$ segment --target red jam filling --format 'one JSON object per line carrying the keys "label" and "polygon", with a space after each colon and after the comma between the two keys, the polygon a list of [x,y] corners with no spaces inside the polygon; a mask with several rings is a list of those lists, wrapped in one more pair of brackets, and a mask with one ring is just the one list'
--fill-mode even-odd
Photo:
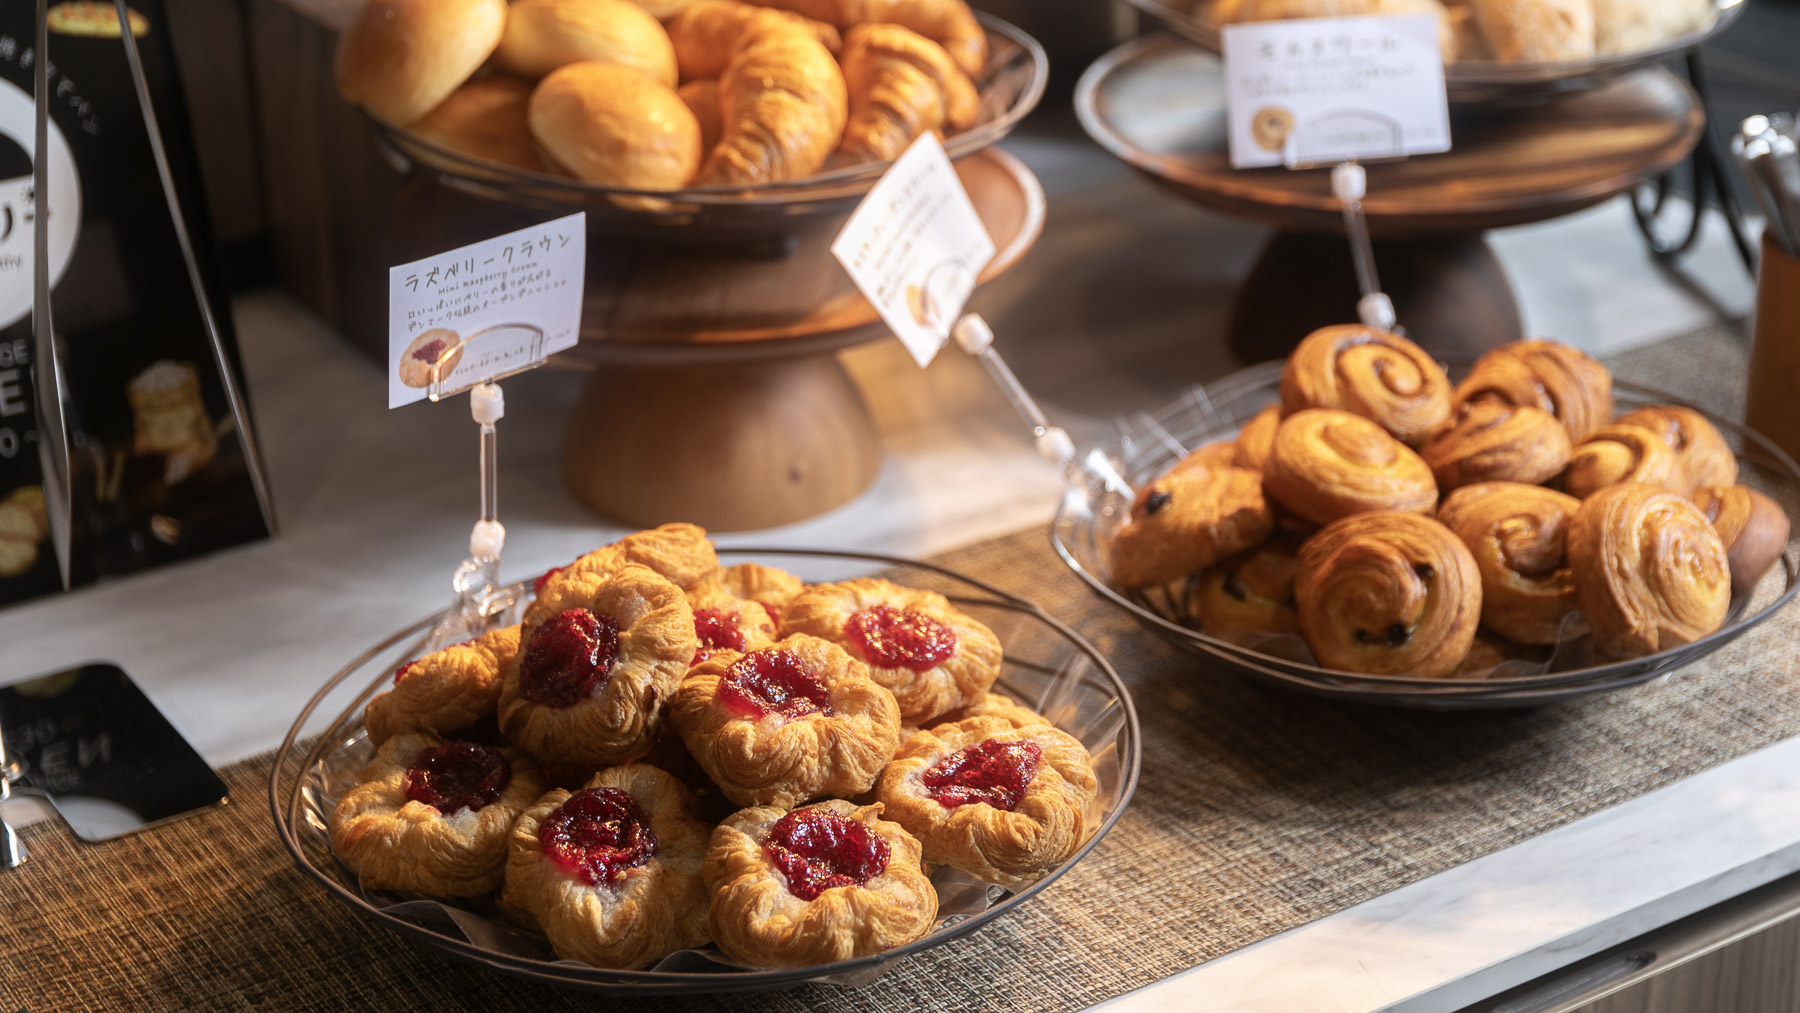
{"label": "red jam filling", "polygon": [[535,631],[520,662],[520,688],[523,696],[534,703],[561,708],[568,707],[587,699],[608,679],[616,662],[619,644],[619,626],[614,618],[579,608],[565,611]]}
{"label": "red jam filling", "polygon": [[603,787],[578,791],[542,821],[537,835],[546,855],[568,872],[589,885],[615,882],[628,870],[646,863],[656,852],[657,840],[643,811],[629,794],[617,788]]}
{"label": "red jam filling", "polygon": [[421,750],[407,772],[405,795],[408,800],[430,805],[446,815],[464,808],[478,811],[497,800],[510,782],[512,770],[509,761],[495,749],[469,742],[453,742]]}
{"label": "red jam filling", "polygon": [[738,613],[721,609],[703,608],[694,611],[696,635],[700,644],[692,663],[697,664],[718,650],[726,649],[744,651],[745,643],[744,637],[737,625]]}
{"label": "red jam filling", "polygon": [[830,888],[862,884],[884,872],[891,853],[888,843],[859,822],[825,810],[805,809],[790,812],[772,825],[762,847],[764,854],[785,876],[790,894],[809,902]]}
{"label": "red jam filling", "polygon": [[565,567],[552,567],[533,580],[532,587],[534,595],[541,595],[545,586],[552,577],[563,570]]}
{"label": "red jam filling", "polygon": [[956,638],[954,632],[931,617],[912,610],[899,611],[887,605],[877,605],[852,614],[842,631],[864,660],[872,665],[885,668],[904,668],[917,672],[923,672],[939,666],[956,652]]}
{"label": "red jam filling", "polygon": [[834,712],[828,687],[810,671],[792,650],[774,648],[758,651],[744,656],[730,666],[719,684],[717,696],[724,707],[752,718],[775,713],[791,719],[816,712],[830,717]]}
{"label": "red jam filling", "polygon": [[782,609],[777,605],[764,603],[763,607],[772,622],[777,628],[780,625]]}
{"label": "red jam filling", "polygon": [[406,662],[396,670],[394,676],[394,684],[398,685],[401,680],[412,670],[421,663],[417,660]]}
{"label": "red jam filling", "polygon": [[441,339],[433,339],[418,348],[413,354],[414,359],[421,362],[430,363],[437,361],[447,346],[446,342]]}
{"label": "red jam filling", "polygon": [[1010,742],[989,739],[949,755],[924,772],[921,779],[929,794],[946,809],[980,802],[1004,811],[1012,811],[1023,797],[1041,762],[1042,750],[1037,744],[1029,742]]}

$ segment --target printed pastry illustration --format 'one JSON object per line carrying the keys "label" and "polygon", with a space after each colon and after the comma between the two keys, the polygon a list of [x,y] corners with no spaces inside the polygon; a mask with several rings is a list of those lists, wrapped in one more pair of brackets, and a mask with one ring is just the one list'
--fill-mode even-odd
{"label": "printed pastry illustration", "polygon": [[[433,328],[420,334],[409,344],[402,357],[398,374],[402,383],[411,388],[427,388],[431,385],[433,363],[441,361],[440,377],[447,377],[458,365],[462,356],[461,337],[454,331],[442,328]],[[450,350],[446,358],[446,350]]]}
{"label": "printed pastry illustration", "polygon": [[159,359],[126,384],[134,421],[134,453],[148,455],[162,455],[165,459],[165,483],[175,485],[198,471],[213,459],[218,449],[218,436],[205,408],[198,374],[191,364]]}

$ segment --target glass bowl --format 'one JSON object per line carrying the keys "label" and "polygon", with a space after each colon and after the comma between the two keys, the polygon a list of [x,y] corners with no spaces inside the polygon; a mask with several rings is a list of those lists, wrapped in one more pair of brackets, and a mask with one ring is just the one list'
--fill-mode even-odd
{"label": "glass bowl", "polygon": [[[1547,663],[1510,662],[1483,680],[1370,675],[1318,667],[1298,637],[1220,638],[1182,624],[1185,611],[1180,586],[1124,591],[1108,583],[1104,549],[1132,505],[1129,496],[1090,473],[1077,474],[1068,484],[1052,524],[1051,538],[1060,557],[1092,590],[1174,644],[1250,678],[1319,695],[1388,705],[1445,709],[1480,709],[1537,705],[1628,686],[1668,674],[1724,646],[1789,603],[1800,586],[1800,466],[1761,434],[1689,404],[1715,424],[1739,456],[1740,483],[1768,493],[1796,522],[1781,560],[1749,593],[1734,597],[1722,629],[1687,645],[1621,662],[1593,663],[1588,637],[1560,645]],[[1106,452],[1107,464],[1133,488],[1160,475],[1189,448],[1234,435],[1240,424],[1267,405],[1279,403],[1279,382],[1285,364],[1278,360],[1250,367],[1207,387],[1196,386],[1172,404],[1121,423],[1120,443]],[[1615,380],[1614,393],[1620,411],[1649,404],[1686,404],[1671,395]]]}
{"label": "glass bowl", "polygon": [[[733,965],[713,947],[679,952],[646,971],[607,970],[556,958],[542,938],[501,921],[489,901],[449,901],[364,890],[330,850],[326,818],[373,754],[360,720],[365,702],[389,683],[395,666],[415,655],[438,616],[429,616],[370,648],[327,681],[302,710],[276,754],[268,797],[278,834],[303,873],[348,907],[424,949],[512,976],[575,990],[624,995],[704,993],[784,988],[810,981],[854,986],[871,981],[900,960],[978,928],[1032,898],[1081,861],[1115,825],[1136,788],[1143,745],[1138,720],[1126,687],[1100,651],[1030,601],[940,567],[876,554],[808,549],[719,549],[723,564],[754,560],[786,566],[808,581],[832,581],[877,571],[907,586],[936,590],[991,628],[1002,642],[1006,658],[996,688],[1039,710],[1057,726],[1082,741],[1093,756],[1100,790],[1090,820],[1095,830],[1069,860],[1013,891],[950,869],[931,874],[940,896],[939,920],[927,935],[913,943],[869,957],[806,968],[756,969]],[[310,743],[299,741],[309,720],[340,687],[357,694]],[[529,594],[530,580],[507,589],[521,596]]]}
{"label": "glass bowl", "polygon": [[[1468,104],[1543,99],[1562,93],[1593,88],[1616,76],[1664,62],[1697,48],[1725,29],[1741,15],[1747,0],[1717,0],[1712,21],[1700,30],[1665,41],[1648,49],[1581,60],[1541,63],[1458,60],[1444,66],[1449,101]],[[1195,11],[1211,5],[1205,0],[1187,4],[1176,0],[1129,0],[1135,6],[1157,19],[1177,34],[1214,53],[1220,52],[1220,25]]]}
{"label": "glass bowl", "polygon": [[[400,172],[422,172],[447,187],[485,199],[561,213],[586,212],[593,232],[706,242],[752,238],[790,231],[794,218],[848,212],[890,166],[891,160],[828,170],[803,179],[765,183],[754,186],[696,186],[667,192],[605,185],[489,162],[446,148],[403,129],[372,120],[385,154]],[[1040,44],[1022,30],[988,14],[977,12],[989,39],[989,61],[976,82],[981,103],[976,124],[945,139],[944,146],[953,160],[975,153],[1005,137],[1036,105],[1042,96],[1048,76],[1048,59]]]}

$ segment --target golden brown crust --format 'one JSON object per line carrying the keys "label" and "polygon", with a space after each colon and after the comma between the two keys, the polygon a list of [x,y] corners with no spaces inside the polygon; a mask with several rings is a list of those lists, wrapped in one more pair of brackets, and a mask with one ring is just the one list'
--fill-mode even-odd
{"label": "golden brown crust", "polygon": [[[1051,723],[1045,716],[1003,694],[988,692],[972,704],[947,713],[934,722],[932,727],[948,724],[975,718],[993,718],[1001,720],[1015,727],[1022,727],[1026,725]],[[919,730],[915,728],[906,732],[904,737],[908,738]]]}
{"label": "golden brown crust", "polygon": [[1209,634],[1252,633],[1290,634],[1300,632],[1293,590],[1298,563],[1296,542],[1280,535],[1252,549],[1231,557],[1197,575],[1186,599],[1188,618]]}
{"label": "golden brown crust", "polygon": [[753,563],[743,563],[720,568],[690,588],[690,593],[709,593],[717,591],[738,599],[758,603],[779,623],[781,611],[806,587],[797,576],[780,569]]}
{"label": "golden brown crust", "polygon": [[818,171],[840,142],[847,117],[847,97],[844,77],[833,55],[816,38],[796,28],[755,32],[736,49],[720,78],[721,139],[702,167],[696,182],[705,185],[732,184],[743,185],[803,178]]}
{"label": "golden brown crust", "polygon": [[1328,525],[1301,547],[1295,589],[1302,633],[1322,666],[1355,672],[1435,678],[1449,675],[1467,654],[1479,623],[1482,602],[1480,574],[1475,561],[1459,538],[1439,521],[1413,513],[1386,511],[1355,515]]}
{"label": "golden brown crust", "polygon": [[1430,468],[1420,456],[1369,419],[1345,411],[1310,408],[1285,417],[1278,428],[1273,448],[1262,474],[1264,489],[1283,507],[1314,523],[1325,524],[1349,515],[1372,510],[1431,511],[1437,500],[1437,487]]}
{"label": "golden brown crust", "polygon": [[496,712],[500,694],[502,670],[511,663],[518,650],[520,627],[516,625],[491,631],[476,640],[452,646],[403,665],[397,673],[394,688],[373,698],[365,708],[364,719],[371,741],[377,745],[402,732],[424,730],[442,735],[468,727],[480,719]]}
{"label": "golden brown crust", "polygon": [[[741,599],[728,593],[721,586],[703,581],[685,595],[695,615],[696,635],[700,643],[693,661],[695,665],[722,650],[749,652],[773,645],[777,638],[777,622],[761,603]],[[735,637],[741,644],[731,642]]]}
{"label": "golden brown crust", "polygon": [[1471,5],[1475,19],[1494,58],[1503,62],[1561,62],[1590,59],[1596,54],[1595,14],[1592,0],[1475,0]]}
{"label": "golden brown crust", "polygon": [[718,97],[718,83],[716,79],[709,78],[685,82],[677,90],[678,95],[694,115],[700,129],[702,160],[709,154],[718,142],[722,130]]}
{"label": "golden brown crust", "polygon": [[1647,484],[1624,484],[1606,487],[1584,500],[1571,523],[1567,546],[1580,603],[1594,631],[1599,653],[1612,659],[1637,657],[1689,643],[1720,628],[1726,615],[1730,596],[1729,566],[1723,542],[1700,508],[1681,496]]}
{"label": "golden brown crust", "polygon": [[1572,442],[1579,443],[1595,429],[1611,420],[1613,411],[1612,380],[1609,371],[1596,360],[1577,349],[1553,341],[1537,340],[1511,343],[1485,353],[1473,365],[1467,377],[1456,388],[1454,396],[1457,405],[1491,397],[1513,405],[1533,406],[1555,415],[1564,426]]}
{"label": "golden brown crust", "polygon": [[1485,400],[1462,406],[1453,425],[1436,436],[1419,451],[1432,470],[1441,493],[1477,482],[1511,482],[1535,485],[1556,476],[1567,464],[1573,447],[1563,426],[1549,413],[1531,406],[1512,406],[1496,400]]}
{"label": "golden brown crust", "polygon": [[495,74],[468,81],[410,129],[419,137],[471,157],[539,173],[549,171],[531,135],[527,116],[532,84],[511,76]]}
{"label": "golden brown crust", "polygon": [[980,106],[974,85],[938,44],[900,25],[870,23],[855,26],[846,33],[840,61],[848,94],[848,118],[838,151],[854,161],[884,161],[897,157],[913,140],[929,130],[948,135],[972,124]]}
{"label": "golden brown crust", "polygon": [[[547,584],[537,600],[544,620],[528,618],[522,629],[520,651],[504,670],[498,719],[503,733],[543,762],[586,764],[595,767],[625,762],[642,755],[659,733],[665,703],[687,671],[697,649],[693,614],[680,588],[646,567],[629,563],[609,577],[585,571]],[[618,624],[617,658],[610,673],[588,698],[564,708],[534,702],[523,694],[520,669],[531,654],[534,637],[547,621],[576,608],[613,618]]]}
{"label": "golden brown crust", "polygon": [[564,65],[545,77],[532,94],[527,115],[533,137],[559,168],[582,180],[601,184],[649,190],[673,190],[687,185],[701,162],[700,128],[693,115],[671,87],[630,69],[610,63],[584,62]]}
{"label": "golden brown crust", "polygon": [[1718,429],[1699,412],[1682,406],[1661,405],[1640,408],[1619,417],[1615,424],[1639,426],[1655,432],[1670,446],[1691,489],[1703,486],[1731,486],[1737,482],[1738,461],[1730,446]]}
{"label": "golden brown crust", "polygon": [[360,782],[341,798],[331,814],[330,833],[333,849],[368,889],[416,892],[448,897],[472,896],[490,892],[500,885],[506,858],[506,837],[514,821],[544,789],[544,777],[532,761],[514,749],[497,748],[511,765],[511,778],[497,800],[477,810],[464,808],[450,814],[406,797],[409,770],[422,750],[443,745],[445,740],[426,732],[406,732],[387,740],[358,776]]}
{"label": "golden brown crust", "polygon": [[831,800],[806,808],[821,809],[861,823],[888,844],[889,857],[884,871],[863,883],[829,888],[808,902],[791,893],[783,876],[765,854],[763,843],[771,826],[787,813],[776,807],[745,808],[713,829],[703,875],[711,893],[710,925],[715,943],[733,960],[752,967],[790,967],[830,963],[878,953],[918,939],[931,929],[937,914],[937,896],[922,868],[920,843],[897,824],[880,818],[881,805],[861,807],[842,800]]}
{"label": "golden brown crust", "polygon": [[1791,522],[1780,505],[1760,491],[1744,486],[1706,486],[1695,491],[1694,501],[1718,532],[1726,549],[1734,595],[1749,592],[1786,549]]}
{"label": "golden brown crust", "polygon": [[[717,556],[704,529],[689,523],[671,523],[628,535],[613,543],[587,553],[568,564],[550,571],[540,578],[539,602],[552,593],[559,582],[577,579],[584,575],[608,576],[629,563],[645,566],[686,591],[718,570]],[[550,614],[534,602],[525,613],[525,623],[540,622]]]}
{"label": "golden brown crust", "polygon": [[1339,325],[1320,329],[1306,337],[1289,357],[1281,379],[1281,403],[1284,417],[1308,409],[1333,409],[1350,412],[1373,421],[1401,442],[1416,446],[1440,429],[1450,419],[1452,387],[1442,368],[1416,344],[1398,335],[1357,325]]}
{"label": "golden brown crust", "polygon": [[831,25],[788,12],[753,6],[733,0],[694,0],[667,23],[667,30],[675,51],[681,80],[717,79],[723,73],[737,51],[753,37],[764,32],[797,29],[810,35],[830,51],[835,52],[842,46],[839,34]]}
{"label": "golden brown crust", "polygon": [[1506,482],[1469,484],[1447,496],[1439,508],[1437,518],[1458,535],[1473,555],[1480,572],[1482,591],[1481,622],[1500,635],[1523,644],[1553,644],[1584,632],[1586,624],[1576,625],[1567,617],[1578,609],[1573,571],[1568,566],[1566,551],[1567,528],[1581,502],[1573,497],[1542,487]]}
{"label": "golden brown crust", "polygon": [[1112,581],[1122,587],[1144,587],[1165,583],[1206,567],[1231,554],[1255,545],[1267,538],[1275,520],[1263,493],[1262,477],[1256,472],[1232,467],[1208,468],[1197,464],[1179,468],[1139,491],[1128,520],[1113,536],[1107,551]]}
{"label": "golden brown crust", "polygon": [[1234,440],[1221,440],[1208,443],[1190,451],[1164,472],[1164,476],[1191,469],[1214,469],[1232,467],[1237,454],[1237,446]]}
{"label": "golden brown crust", "polygon": [[[1000,671],[1002,656],[1000,641],[986,626],[953,606],[941,593],[907,588],[877,578],[860,578],[837,583],[811,586],[784,609],[780,630],[783,638],[803,633],[833,642],[869,666],[871,679],[894,693],[903,723],[919,725],[951,710],[974,702],[992,686]],[[846,633],[846,626],[859,612],[882,605],[901,612],[916,612],[949,629],[956,639],[953,653],[941,663],[921,672],[903,667],[888,667],[865,656],[860,646]]]}
{"label": "golden brown crust", "polygon": [[1266,461],[1272,452],[1274,437],[1281,418],[1281,407],[1277,404],[1267,406],[1255,415],[1240,429],[1235,444],[1235,456],[1230,463],[1235,466],[1260,471],[1266,467]]}
{"label": "golden brown crust", "polygon": [[613,64],[634,71],[673,89],[677,82],[676,59],[669,37],[656,18],[641,6],[628,0],[513,0],[509,5],[505,32],[493,57],[502,70],[527,78],[540,78],[565,65],[589,61]]}
{"label": "golden brown crust", "polygon": [[867,22],[875,22],[903,26],[939,44],[963,72],[972,78],[979,77],[986,63],[988,52],[985,32],[964,0],[751,0],[763,6],[789,11],[844,28]]}
{"label": "golden brown crust", "polygon": [[353,104],[360,105],[378,119],[397,126],[411,126],[446,99],[476,71],[500,43],[508,10],[504,0],[367,0],[340,39],[336,55],[335,78],[340,95]]}
{"label": "golden brown crust", "polygon": [[1482,630],[1477,633],[1468,653],[1463,660],[1451,674],[1451,678],[1466,679],[1481,679],[1490,678],[1497,674],[1511,675],[1520,674],[1516,669],[1501,674],[1494,671],[1498,666],[1515,661],[1522,661],[1540,665],[1547,661],[1551,652],[1549,647],[1523,645]]}
{"label": "golden brown crust", "polygon": [[[1098,792],[1090,755],[1078,740],[1046,723],[1016,725],[1000,717],[978,717],[943,725],[911,735],[882,776],[876,792],[886,814],[920,840],[926,861],[958,868],[986,881],[1015,887],[1064,862],[1088,836],[1085,814]],[[1039,764],[1022,797],[1010,812],[979,801],[947,808],[932,796],[920,778],[935,765],[955,753],[991,740],[1003,743],[1032,743],[1041,751]]]}
{"label": "golden brown crust", "polygon": [[1687,494],[1690,485],[1671,447],[1655,432],[1638,426],[1611,424],[1595,429],[1573,449],[1569,462],[1559,481],[1564,491],[1582,500],[1600,489],[1619,483],[1639,483]]}
{"label": "golden brown crust", "polygon": [[798,633],[783,640],[772,650],[793,652],[805,672],[822,682],[829,692],[830,714],[818,711],[798,716],[743,714],[719,699],[720,686],[742,660],[754,661],[753,652],[720,651],[696,666],[675,693],[670,706],[670,720],[695,759],[729,799],[740,806],[771,805],[787,808],[820,796],[852,797],[868,790],[893,755],[900,741],[899,708],[892,693],[868,677],[868,667],[832,642]]}
{"label": "golden brown crust", "polygon": [[645,764],[630,764],[599,771],[584,789],[613,788],[629,794],[648,820],[657,845],[648,862],[626,870],[612,883],[587,884],[546,855],[538,834],[542,823],[574,794],[561,788],[548,792],[520,815],[508,838],[503,906],[526,911],[536,920],[558,956],[608,968],[643,968],[676,951],[703,945],[709,940],[706,923],[708,899],[701,873],[709,829],[696,818],[694,800],[687,788],[669,774]]}

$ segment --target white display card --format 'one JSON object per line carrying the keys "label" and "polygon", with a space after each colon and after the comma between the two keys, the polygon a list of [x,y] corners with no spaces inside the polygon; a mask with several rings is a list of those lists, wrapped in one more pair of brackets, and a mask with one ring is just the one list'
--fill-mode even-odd
{"label": "white display card", "polygon": [[1228,99],[1230,163],[1236,168],[1285,165],[1295,167],[1355,159],[1368,160],[1447,151],[1451,145],[1438,19],[1428,14],[1283,20],[1226,25],[1221,33]]}
{"label": "white display card", "polygon": [[836,238],[830,250],[922,368],[927,366],[948,337],[981,271],[995,254],[995,247],[937,136],[926,132],[911,145],[872,188]]}
{"label": "white display card", "polygon": [[585,213],[579,213],[389,269],[389,408],[444,395],[534,367],[552,353],[572,346],[578,341],[585,272]]}

